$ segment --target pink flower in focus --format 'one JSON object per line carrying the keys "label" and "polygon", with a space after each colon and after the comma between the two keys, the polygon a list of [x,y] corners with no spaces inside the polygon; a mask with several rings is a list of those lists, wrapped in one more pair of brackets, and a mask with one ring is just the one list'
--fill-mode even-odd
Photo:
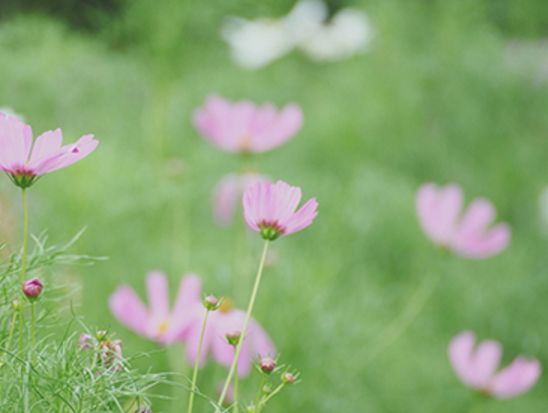
{"label": "pink flower in focus", "polygon": [[487,258],[502,252],[509,245],[511,234],[509,226],[503,222],[490,227],[496,217],[496,211],[491,202],[482,198],[475,199],[461,218],[463,195],[461,188],[457,185],[451,184],[441,188],[432,183],[421,185],[417,193],[416,204],[419,221],[426,235],[436,244],[448,248],[455,253],[466,258],[475,259]]}
{"label": "pink flower in focus", "polygon": [[227,175],[221,179],[214,189],[213,194],[213,211],[216,222],[221,226],[226,226],[230,225],[235,214],[236,208],[245,190],[258,182],[269,181],[269,177],[255,173],[246,173],[242,175],[232,174]]}
{"label": "pink flower in focus", "polygon": [[[218,310],[209,314],[200,357],[200,365],[204,364],[210,353],[214,361],[230,369],[234,358],[234,347],[227,342],[226,335],[236,330],[242,331],[246,315],[245,311],[233,308],[230,300],[225,299]],[[248,375],[253,365],[253,361],[257,362],[263,357],[275,355],[276,349],[272,341],[266,332],[257,321],[251,318],[243,341],[238,363],[238,376],[243,377]],[[187,338],[186,356],[190,364],[195,362],[205,312],[205,308],[196,308],[195,316]]]}
{"label": "pink flower in focus", "polygon": [[62,146],[62,133],[60,129],[46,132],[37,137],[33,146],[33,136],[31,127],[13,116],[6,116],[0,113],[0,169],[9,174],[15,184],[23,188],[31,186],[39,176],[70,165],[82,159],[91,153],[98,146],[98,141],[94,140],[92,135],[86,135],[80,138],[76,143]]}
{"label": "pink flower in focus", "polygon": [[310,225],[318,214],[317,210],[318,204],[314,198],[310,199],[297,211],[302,196],[300,187],[293,187],[282,181],[279,181],[275,184],[265,182],[257,183],[246,190],[243,197],[244,215],[249,226],[256,231],[260,232],[262,237],[267,240],[274,240],[281,235],[288,235],[301,230]]}
{"label": "pink flower in focus", "polygon": [[228,152],[237,153],[247,152],[254,153],[260,153],[268,151],[280,146],[292,138],[302,127],[303,117],[301,108],[295,104],[289,104],[279,111],[273,104],[267,103],[262,106],[258,106],[250,101],[242,101],[233,103],[216,95],[212,95],[207,98],[205,105],[194,112],[193,121],[195,128],[211,143]]}
{"label": "pink flower in focus", "polygon": [[195,306],[201,306],[201,282],[199,278],[193,275],[188,275],[182,278],[174,306],[172,310],[169,309],[169,289],[167,277],[162,272],[157,271],[147,274],[146,283],[149,302],[149,308],[146,307],[132,288],[126,285],[121,286],[109,297],[109,307],[116,319],[121,323],[138,334],[151,340],[167,345],[186,338]]}
{"label": "pink flower in focus", "polygon": [[502,348],[499,342],[491,340],[482,341],[475,349],[475,335],[471,332],[463,332],[452,340],[449,347],[449,357],[454,370],[460,379],[466,386],[500,399],[506,399],[518,396],[526,392],[535,385],[541,374],[541,366],[538,360],[528,360],[522,356],[518,356],[509,366],[497,373],[502,354]]}

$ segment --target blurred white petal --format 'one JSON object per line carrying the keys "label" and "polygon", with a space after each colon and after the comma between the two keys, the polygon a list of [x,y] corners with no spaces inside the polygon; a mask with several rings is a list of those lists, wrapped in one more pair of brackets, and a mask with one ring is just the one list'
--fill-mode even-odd
{"label": "blurred white petal", "polygon": [[306,39],[301,43],[301,47],[309,57],[315,60],[328,61],[338,60],[350,57],[357,53],[365,51],[370,44],[374,36],[374,32],[366,16],[360,11],[353,9],[343,9],[333,17],[331,21],[321,26]]}

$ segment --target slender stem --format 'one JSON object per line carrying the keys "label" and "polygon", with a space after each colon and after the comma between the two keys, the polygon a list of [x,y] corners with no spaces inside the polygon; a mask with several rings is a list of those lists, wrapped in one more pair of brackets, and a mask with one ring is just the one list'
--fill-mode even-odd
{"label": "slender stem", "polygon": [[208,317],[210,310],[206,310],[206,314],[205,315],[198,346],[198,349],[195,362],[192,380],[191,391],[189,396],[188,413],[191,413],[193,409],[194,399],[196,388],[196,384],[200,358],[203,341],[204,336]]}
{"label": "slender stem", "polygon": [[6,350],[9,350],[13,336],[15,328],[15,324],[18,313],[14,311],[14,313],[12,319],[10,331],[6,347]]}
{"label": "slender stem", "polygon": [[236,350],[237,352],[236,346],[234,346],[234,350],[236,366],[235,372],[234,383],[234,402],[233,400],[234,406],[234,413],[238,413],[238,388],[239,384],[238,373],[237,363],[238,361],[236,358]]}
{"label": "slender stem", "polygon": [[34,303],[35,302],[31,301],[31,341],[33,348],[35,344],[35,310]]}
{"label": "slender stem", "polygon": [[442,277],[436,274],[435,279],[427,281],[414,295],[400,315],[389,324],[379,335],[376,341],[376,345],[369,353],[365,361],[366,365],[371,362],[388,347],[393,344],[402,336],[418,317],[436,289]]}
{"label": "slender stem", "polygon": [[259,411],[259,405],[260,401],[266,381],[266,377],[263,373],[261,383],[259,388],[258,391],[255,404],[254,406],[255,408],[255,413],[258,413]]}
{"label": "slender stem", "polygon": [[238,358],[240,354],[248,325],[257,295],[263,271],[268,249],[269,241],[266,239],[260,263],[255,282],[248,307],[241,334],[233,362],[224,385],[223,390],[217,404],[221,406],[225,398],[231,381],[234,375]]}
{"label": "slender stem", "polygon": [[[27,200],[26,189],[22,189],[22,195],[24,214],[24,221],[23,244],[22,261],[21,278],[22,282],[21,289],[26,280],[26,271],[27,249],[28,225],[28,209]],[[20,321],[19,332],[20,330],[19,339],[19,350],[22,351],[23,347],[24,318],[24,304],[25,298],[23,294],[20,305]]]}
{"label": "slender stem", "polygon": [[269,400],[283,389],[285,385],[285,383],[281,383],[276,389],[265,398],[264,398],[260,404],[259,409],[256,413],[258,413],[261,407],[263,407]]}

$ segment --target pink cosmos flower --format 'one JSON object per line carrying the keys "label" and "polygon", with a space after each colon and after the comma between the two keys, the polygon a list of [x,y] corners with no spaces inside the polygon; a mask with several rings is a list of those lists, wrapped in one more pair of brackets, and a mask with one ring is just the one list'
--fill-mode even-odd
{"label": "pink cosmos flower", "polygon": [[289,104],[279,111],[274,105],[269,103],[259,106],[249,101],[242,101],[234,103],[216,95],[210,95],[206,101],[205,105],[194,112],[193,121],[195,128],[211,143],[228,152],[235,153],[260,153],[268,151],[280,146],[292,138],[302,127],[303,117],[301,108],[295,104]]}
{"label": "pink cosmos flower", "polygon": [[491,257],[503,251],[509,245],[511,234],[509,226],[503,222],[490,227],[496,216],[495,208],[488,200],[480,198],[473,201],[466,212],[461,216],[463,204],[463,194],[461,189],[458,185],[450,184],[442,188],[432,183],[421,185],[417,193],[416,204],[419,221],[426,235],[436,244],[448,248],[455,253],[466,258],[479,259]]}
{"label": "pink cosmos flower", "polygon": [[262,237],[267,240],[274,240],[281,235],[288,235],[301,230],[310,225],[318,214],[317,210],[318,204],[315,198],[308,200],[300,209],[296,211],[302,196],[300,187],[293,187],[282,181],[279,181],[275,184],[265,182],[257,183],[246,190],[243,197],[244,215],[249,226],[256,231],[260,232]]}
{"label": "pink cosmos flower", "polygon": [[[246,312],[232,307],[230,300],[225,299],[218,310],[209,314],[200,357],[200,365],[204,364],[209,354],[218,363],[230,369],[234,358],[234,347],[227,342],[226,335],[236,330],[242,331]],[[253,361],[258,362],[261,358],[269,355],[273,357],[276,353],[276,347],[266,332],[257,321],[251,318],[247,329],[246,335],[242,343],[242,347],[238,361],[238,376],[243,377],[248,375],[252,369]],[[194,320],[188,334],[186,353],[189,363],[195,362],[205,311],[204,307],[196,309]]]}
{"label": "pink cosmos flower", "polygon": [[91,153],[98,146],[98,141],[94,140],[92,135],[86,135],[80,138],[76,143],[62,146],[62,133],[60,129],[46,132],[38,136],[33,146],[33,135],[31,127],[13,116],[6,116],[0,113],[0,170],[7,172],[15,184],[23,188],[31,186],[39,176],[70,165],[82,159]]}
{"label": "pink cosmos flower", "polygon": [[270,180],[266,176],[255,173],[246,173],[241,175],[235,174],[230,174],[223,177],[213,190],[213,211],[216,222],[221,226],[227,226],[232,223],[238,203],[245,190],[256,183]]}
{"label": "pink cosmos flower", "polygon": [[497,369],[501,360],[502,350],[500,343],[492,340],[486,340],[482,342],[475,349],[475,335],[471,332],[463,332],[452,340],[449,347],[449,357],[454,370],[460,379],[466,386],[500,399],[512,398],[520,395],[532,388],[539,378],[541,373],[541,364],[536,360],[528,360],[522,356],[518,356],[509,366],[497,373]]}
{"label": "pink cosmos flower", "polygon": [[183,340],[187,337],[191,319],[195,306],[201,305],[201,281],[197,276],[189,275],[182,278],[174,306],[172,310],[169,309],[169,289],[167,277],[162,272],[154,271],[147,275],[146,282],[149,304],[148,309],[132,288],[127,285],[120,286],[109,298],[109,307],[115,318],[121,323],[141,336],[168,346],[175,341]]}

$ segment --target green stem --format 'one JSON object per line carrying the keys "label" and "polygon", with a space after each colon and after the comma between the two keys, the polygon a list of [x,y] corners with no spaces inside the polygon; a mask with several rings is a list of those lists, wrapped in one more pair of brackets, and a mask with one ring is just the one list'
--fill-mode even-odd
{"label": "green stem", "polygon": [[271,393],[265,398],[264,398],[260,404],[259,409],[256,413],[258,413],[260,410],[269,400],[283,389],[285,385],[285,383],[282,383]]}
{"label": "green stem", "polygon": [[194,399],[196,388],[196,384],[200,358],[203,341],[204,336],[208,317],[210,310],[207,310],[205,315],[198,346],[198,349],[196,357],[195,362],[192,380],[191,391],[189,396],[188,413],[191,413],[193,409]]}
{"label": "green stem", "polygon": [[263,373],[261,383],[259,388],[258,391],[255,404],[254,406],[255,408],[255,412],[253,413],[258,413],[260,409],[259,405],[260,401],[266,381],[266,377]]}
{"label": "green stem", "polygon": [[395,319],[380,333],[376,342],[376,346],[370,351],[364,364],[371,362],[388,347],[396,342],[407,330],[411,326],[423,309],[435,291],[440,281],[441,277],[436,273],[435,280],[430,280],[415,293],[400,315]]}
{"label": "green stem", "polygon": [[234,346],[234,350],[236,366],[235,372],[234,383],[234,413],[238,413],[238,387],[239,383],[238,374],[237,364],[236,351],[237,351],[236,346]]}
{"label": "green stem", "polygon": [[[28,224],[28,207],[27,202],[26,189],[22,189],[22,196],[24,212],[24,221],[23,244],[22,262],[21,277],[22,282],[21,289],[26,281],[26,270],[27,248]],[[24,318],[24,302],[26,297],[22,293],[22,297],[20,305],[20,321],[19,332],[20,330],[19,339],[19,350],[22,351],[23,347]]]}
{"label": "green stem", "polygon": [[231,380],[234,375],[237,363],[242,347],[243,340],[244,340],[247,328],[257,295],[262,276],[265,261],[268,249],[269,241],[266,239],[260,263],[255,282],[248,307],[241,334],[233,362],[224,385],[223,390],[218,401],[218,406],[222,406],[228,390]]}
{"label": "green stem", "polygon": [[35,312],[34,303],[35,302],[31,301],[31,341],[33,348],[35,344]]}

